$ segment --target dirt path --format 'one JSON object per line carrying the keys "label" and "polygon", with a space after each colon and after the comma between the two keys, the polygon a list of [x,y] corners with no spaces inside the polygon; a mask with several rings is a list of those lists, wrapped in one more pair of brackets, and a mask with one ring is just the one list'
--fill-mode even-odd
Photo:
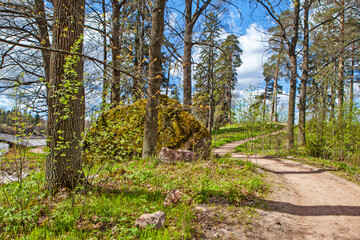
{"label": "dirt path", "polygon": [[[270,173],[270,178],[273,183],[274,189],[265,203],[264,209],[259,210],[260,215],[259,219],[248,228],[245,233],[245,237],[239,237],[238,239],[309,239],[351,239],[353,240],[360,239],[360,186],[354,183],[345,180],[331,173],[331,170],[321,169],[313,167],[289,160],[283,160],[258,156],[250,156],[237,153],[232,153],[232,157],[247,159]],[[233,148],[249,140],[243,140],[227,144],[213,151],[219,154],[231,153]]]}

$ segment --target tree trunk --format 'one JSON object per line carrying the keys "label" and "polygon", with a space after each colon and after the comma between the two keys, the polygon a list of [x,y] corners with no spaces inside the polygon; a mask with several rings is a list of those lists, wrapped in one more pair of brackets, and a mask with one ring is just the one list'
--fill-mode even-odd
{"label": "tree trunk", "polygon": [[271,118],[270,116],[271,121],[275,121],[276,122],[278,121],[277,114],[277,96],[278,82],[280,67],[280,52],[277,61],[275,76],[273,90],[273,96],[271,110]]}
{"label": "tree trunk", "polygon": [[142,154],[142,158],[145,159],[154,155],[156,150],[157,141],[158,119],[158,111],[160,91],[161,81],[162,80],[161,49],[163,39],[164,21],[164,12],[166,0],[156,0],[153,7],[152,12],[152,26],[150,38],[149,57],[149,82],[146,109],[144,132],[143,149]]}
{"label": "tree trunk", "polygon": [[185,0],[185,21],[184,44],[184,53],[182,61],[183,67],[183,95],[183,102],[184,106],[189,108],[189,111],[191,111],[192,99],[192,82],[191,55],[193,43],[192,42],[192,38],[193,28],[197,20],[201,14],[206,8],[210,4],[211,0],[207,0],[206,2],[203,2],[203,6],[199,7],[198,5],[194,14],[192,14],[192,8],[193,0]]}
{"label": "tree trunk", "polygon": [[299,20],[300,4],[299,0],[295,0],[294,6],[293,25],[292,29],[293,35],[291,41],[289,45],[288,55],[289,55],[291,71],[290,82],[289,104],[287,128],[287,149],[294,149],[294,131],[295,109],[296,86],[297,80],[297,67],[296,48],[298,37]]}
{"label": "tree trunk", "polygon": [[[41,42],[42,47],[47,48],[51,46],[49,38],[48,23],[46,18],[44,1],[42,0],[35,0],[35,10],[37,14],[36,18],[36,22],[39,29],[40,36]],[[46,84],[49,82],[50,74],[50,61],[51,51],[41,50],[42,54],[43,63],[44,71],[44,81]],[[47,97],[49,96],[49,92],[47,90]]]}
{"label": "tree trunk", "polygon": [[171,59],[170,57],[169,62],[167,76],[166,89],[166,93],[164,94],[168,96],[168,93],[170,81],[171,67]]}
{"label": "tree trunk", "polygon": [[229,118],[227,122],[231,124],[232,122],[231,108],[232,106],[232,77],[233,59],[233,55],[231,51],[230,56],[230,70],[228,74],[229,74],[228,81],[227,91],[226,91],[228,103],[225,109],[226,113],[228,113],[228,118]]}
{"label": "tree trunk", "polygon": [[[339,57],[339,62],[338,69],[339,67],[338,78],[339,76],[338,85],[338,103],[339,109],[338,120],[342,120],[343,115],[343,111],[344,91],[344,56],[342,52]],[[340,2],[341,12],[342,10],[340,17],[340,44],[341,48],[340,51],[343,51],[344,46],[344,42],[345,16],[345,8],[344,4],[345,4],[344,0],[341,0]]]}
{"label": "tree trunk", "polygon": [[266,108],[266,101],[267,95],[268,81],[266,81],[265,89],[264,94],[263,110],[263,122],[265,122]]}
{"label": "tree trunk", "polygon": [[108,92],[109,85],[107,75],[107,33],[106,14],[106,5],[105,0],[102,0],[102,4],[103,18],[104,16],[103,23],[103,43],[104,47],[103,56],[104,61],[103,68],[103,81],[102,100],[102,109],[103,111],[106,107]]}
{"label": "tree trunk", "polygon": [[191,63],[192,41],[192,33],[193,29],[192,16],[192,0],[185,0],[185,23],[184,44],[183,67],[183,92],[184,94],[183,99],[183,103],[185,107],[189,107],[189,110],[192,104],[192,84],[191,67]]}
{"label": "tree trunk", "polygon": [[299,145],[301,146],[306,144],[305,122],[306,120],[306,94],[307,84],[309,72],[309,22],[308,24],[309,16],[309,11],[311,3],[311,1],[309,4],[309,0],[305,0],[304,5],[304,25],[303,32],[304,36],[303,57],[303,70],[301,78],[301,83],[299,101]]}
{"label": "tree trunk", "polygon": [[121,26],[120,25],[120,12],[121,6],[118,0],[112,0],[112,6],[113,10],[112,15],[112,43],[111,47],[112,51],[112,62],[113,66],[111,84],[111,106],[112,108],[119,104],[120,102],[120,72],[118,69],[120,66],[120,53],[121,49],[120,36],[121,35],[120,30]]}
{"label": "tree trunk", "polygon": [[[353,103],[354,99],[354,76],[355,60],[355,56],[353,56],[351,63],[350,81],[350,97],[349,95],[350,101],[350,110],[351,114],[352,114],[354,102]],[[353,53],[355,50],[353,46],[353,48]]]}
{"label": "tree trunk", "polygon": [[[61,187],[65,187],[73,189],[82,181],[82,167],[81,162],[82,158],[81,153],[81,134],[84,128],[85,105],[84,100],[83,71],[83,62],[81,57],[62,54],[54,51],[51,56],[48,109],[48,127],[50,140],[48,146],[50,150],[46,165],[46,180],[50,193],[53,194]],[[85,0],[71,1],[73,0],[54,0],[53,48],[55,49],[82,53],[82,37],[84,28]]]}
{"label": "tree trunk", "polygon": [[336,83],[333,81],[332,80],[330,88],[331,86],[330,103],[330,111],[329,120],[333,122],[334,124],[335,120],[335,110],[336,94]]}
{"label": "tree trunk", "polygon": [[133,89],[134,93],[134,101],[141,99],[142,92],[141,85],[143,81],[143,69],[144,47],[144,43],[145,29],[144,24],[145,20],[144,9],[144,1],[138,1],[137,4],[138,11],[137,20],[137,29],[135,41],[136,43],[136,63],[137,69],[138,75],[137,73],[137,78],[134,79],[134,85]]}
{"label": "tree trunk", "polygon": [[[208,124],[208,129],[210,133],[212,129],[214,117],[214,74],[214,51],[212,45],[210,48],[209,67],[209,74],[208,72],[209,80],[209,105]],[[212,37],[211,37],[212,39],[214,38]]]}

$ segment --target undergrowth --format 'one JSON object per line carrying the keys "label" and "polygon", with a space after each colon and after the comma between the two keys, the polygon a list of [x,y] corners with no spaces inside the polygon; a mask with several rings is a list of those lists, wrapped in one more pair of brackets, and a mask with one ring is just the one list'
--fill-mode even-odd
{"label": "undergrowth", "polygon": [[[89,180],[94,188],[86,194],[62,189],[55,197],[50,198],[44,188],[44,178],[45,154],[26,153],[26,160],[28,168],[29,176],[21,181],[0,185],[0,239],[192,239],[196,225],[194,209],[194,205],[201,203],[211,203],[225,202],[231,206],[242,206],[264,194],[268,188],[261,175],[256,174],[254,165],[237,159],[223,158],[194,162],[180,162],[175,165],[161,163],[154,159],[146,161],[139,159],[135,159],[129,162],[113,164],[107,163],[95,166],[87,172]],[[167,214],[167,219],[164,227],[158,230],[149,227],[142,230],[134,226],[135,219],[145,213],[151,213],[160,210]],[[178,189],[194,199],[191,204],[184,203],[167,207],[163,205],[167,192],[173,189]]]}

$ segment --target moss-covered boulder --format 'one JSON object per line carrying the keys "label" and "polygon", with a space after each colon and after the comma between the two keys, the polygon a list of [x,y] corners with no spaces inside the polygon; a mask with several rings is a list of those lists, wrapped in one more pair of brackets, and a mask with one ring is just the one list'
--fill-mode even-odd
{"label": "moss-covered boulder", "polygon": [[[129,106],[119,106],[104,113],[98,120],[87,134],[85,140],[85,149],[86,159],[90,161],[100,161],[112,159],[118,160],[127,159],[135,155],[140,155],[142,151],[143,134],[146,105],[146,100],[140,100]],[[194,118],[191,114],[184,110],[184,108],[179,102],[161,94],[159,110],[157,151],[159,152],[163,146],[173,149],[185,149],[193,151],[203,157],[208,156],[210,149],[210,132]]]}

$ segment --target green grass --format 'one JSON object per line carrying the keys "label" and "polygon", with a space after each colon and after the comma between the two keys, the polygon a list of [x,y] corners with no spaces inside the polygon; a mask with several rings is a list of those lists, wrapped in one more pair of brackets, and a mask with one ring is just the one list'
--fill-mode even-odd
{"label": "green grass", "polygon": [[[99,175],[91,182],[96,188],[85,194],[80,194],[62,189],[55,197],[51,198],[44,192],[44,178],[45,154],[26,154],[33,167],[28,169],[30,176],[24,179],[22,183],[17,182],[0,186],[0,239],[191,239],[196,227],[195,214],[193,210],[194,204],[202,203],[225,202],[232,206],[241,206],[246,202],[251,202],[266,193],[268,186],[263,180],[263,176],[256,173],[254,164],[236,159],[224,158],[207,160],[193,163],[183,162],[173,165],[160,163],[155,160],[144,161],[138,158],[127,163],[105,164],[93,168],[87,173]],[[134,226],[135,219],[145,213],[151,213],[160,210],[167,214],[166,226],[158,230],[150,228],[140,230]],[[162,204],[168,191],[174,189],[178,189],[194,199],[191,204],[181,203],[175,206],[166,207]]]}
{"label": "green grass", "polygon": [[212,146],[216,148],[228,143],[245,139],[269,133],[280,130],[284,128],[284,126],[279,124],[258,124],[254,125],[231,125],[212,132]]}

